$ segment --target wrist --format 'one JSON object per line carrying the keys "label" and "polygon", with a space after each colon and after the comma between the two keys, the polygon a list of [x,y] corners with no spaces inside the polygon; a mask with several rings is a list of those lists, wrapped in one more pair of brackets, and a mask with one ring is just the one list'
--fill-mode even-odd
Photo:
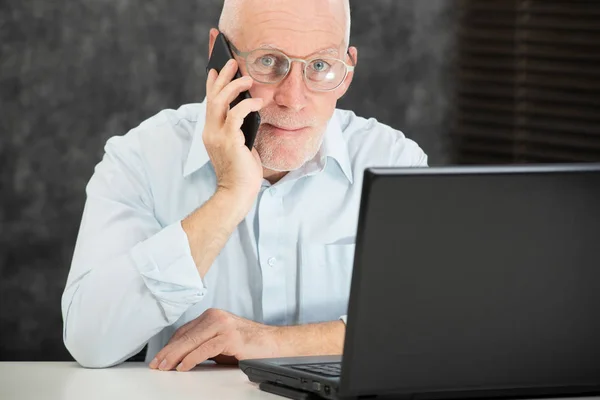
{"label": "wrist", "polygon": [[296,326],[286,326],[274,327],[270,334],[270,339],[278,357],[288,357],[322,355],[337,355],[342,354],[343,350],[346,327],[342,320],[336,321]]}
{"label": "wrist", "polygon": [[250,210],[254,203],[255,199],[240,191],[225,188],[219,186],[210,200],[219,204],[221,208],[225,209],[235,221],[237,225],[244,219]]}
{"label": "wrist", "polygon": [[285,341],[284,339],[285,327],[269,326],[265,325],[266,331],[265,338],[272,357],[285,357],[288,353],[286,350]]}

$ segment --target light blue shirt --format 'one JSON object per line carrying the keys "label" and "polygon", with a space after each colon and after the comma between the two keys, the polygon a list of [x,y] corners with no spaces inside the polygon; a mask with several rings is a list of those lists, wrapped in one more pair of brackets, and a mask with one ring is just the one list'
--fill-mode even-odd
{"label": "light blue shirt", "polygon": [[252,210],[236,229],[203,279],[199,277],[181,221],[215,194],[216,177],[202,140],[206,103],[185,105],[178,109],[162,111],[125,135],[111,138],[106,145],[104,158],[98,165],[86,189],[87,199],[67,284],[62,299],[65,344],[75,359],[85,367],[104,367],[118,364],[138,352],[148,343],[147,361],[151,360],[177,329],[209,308],[223,309],[245,318],[271,325],[289,325],[337,320],[346,315],[364,168],[374,166],[427,166],[427,157],[419,147],[400,132],[378,122],[361,118],[348,111],[336,110],[327,127],[322,147],[314,159],[272,186],[265,180]]}

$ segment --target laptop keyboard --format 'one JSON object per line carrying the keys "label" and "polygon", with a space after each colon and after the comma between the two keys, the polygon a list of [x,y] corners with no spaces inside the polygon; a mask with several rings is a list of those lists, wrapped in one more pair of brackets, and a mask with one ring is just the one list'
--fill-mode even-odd
{"label": "laptop keyboard", "polygon": [[328,377],[340,377],[341,373],[341,363],[329,363],[309,364],[295,365],[289,366],[294,369]]}

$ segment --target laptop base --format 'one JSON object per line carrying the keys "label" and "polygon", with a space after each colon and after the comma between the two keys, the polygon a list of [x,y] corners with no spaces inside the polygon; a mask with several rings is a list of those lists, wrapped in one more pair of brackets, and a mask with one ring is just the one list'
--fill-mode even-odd
{"label": "laptop base", "polygon": [[296,400],[312,400],[323,399],[311,393],[303,391],[269,382],[263,382],[259,384],[259,389],[266,392],[284,397],[289,399]]}

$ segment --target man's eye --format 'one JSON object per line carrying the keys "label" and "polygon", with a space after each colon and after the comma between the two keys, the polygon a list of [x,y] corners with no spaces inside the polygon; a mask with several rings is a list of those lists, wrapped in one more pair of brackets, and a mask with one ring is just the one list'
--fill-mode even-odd
{"label": "man's eye", "polygon": [[327,71],[330,67],[330,65],[326,62],[323,60],[317,60],[312,63],[311,68],[317,72],[322,72]]}
{"label": "man's eye", "polygon": [[267,67],[271,67],[275,65],[276,61],[274,57],[270,56],[264,56],[259,59],[259,61],[261,66]]}

